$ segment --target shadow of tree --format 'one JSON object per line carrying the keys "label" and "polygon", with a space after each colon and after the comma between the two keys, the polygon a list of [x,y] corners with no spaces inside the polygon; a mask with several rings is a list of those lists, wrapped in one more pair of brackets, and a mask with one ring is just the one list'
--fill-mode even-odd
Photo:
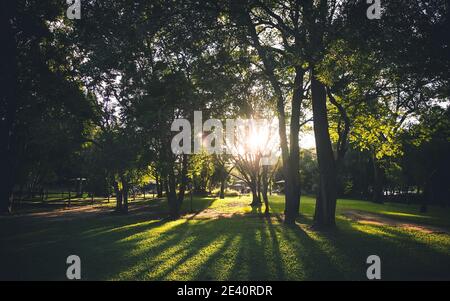
{"label": "shadow of tree", "polygon": [[[0,279],[65,279],[66,257],[71,254],[80,255],[82,262],[82,276],[84,280],[105,279],[141,280],[364,280],[367,266],[366,258],[374,253],[382,258],[382,277],[389,280],[450,279],[450,254],[444,247],[436,248],[427,243],[427,239],[438,239],[438,236],[423,236],[393,228],[370,225],[362,225],[342,218],[338,218],[338,230],[331,232],[316,232],[309,229],[312,217],[300,216],[297,226],[287,227],[282,224],[279,215],[273,214],[268,218],[257,212],[245,215],[236,215],[226,218],[165,220],[152,215],[134,214],[119,216],[105,216],[75,220],[36,224],[32,235],[13,236],[6,240],[2,238],[2,246],[23,246],[19,248],[6,247],[1,252],[1,258],[7,258]],[[212,206],[214,200],[210,199],[195,204],[197,212]]]}

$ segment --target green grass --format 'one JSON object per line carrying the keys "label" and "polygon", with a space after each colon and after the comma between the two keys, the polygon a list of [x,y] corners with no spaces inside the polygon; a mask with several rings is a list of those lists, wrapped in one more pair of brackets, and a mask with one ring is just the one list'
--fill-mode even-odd
{"label": "green grass", "polygon": [[[0,218],[0,279],[39,280],[54,279],[65,280],[66,256],[73,254],[80,255],[82,268],[82,279],[87,280],[364,280],[367,266],[366,259],[371,254],[380,255],[382,264],[382,278],[386,280],[427,280],[450,279],[450,234],[429,234],[418,231],[389,226],[368,225],[349,220],[340,214],[347,210],[358,210],[378,213],[399,220],[437,226],[450,229],[450,211],[432,207],[428,214],[420,214],[416,206],[396,204],[376,204],[352,200],[339,200],[337,210],[337,230],[325,233],[309,230],[314,210],[314,199],[307,197],[302,197],[300,224],[291,228],[283,226],[277,218],[266,219],[246,205],[251,201],[248,196],[227,198],[223,200],[212,198],[193,198],[193,210],[210,209],[215,212],[228,214],[229,218],[184,218],[174,221],[167,221],[160,218],[167,210],[167,202],[163,200],[137,201],[130,206],[148,206],[144,213],[121,216],[109,214],[66,220],[42,219],[17,216]],[[283,212],[283,197],[274,195],[271,199],[272,212]],[[183,204],[183,211],[190,211],[190,202],[188,197]]]}

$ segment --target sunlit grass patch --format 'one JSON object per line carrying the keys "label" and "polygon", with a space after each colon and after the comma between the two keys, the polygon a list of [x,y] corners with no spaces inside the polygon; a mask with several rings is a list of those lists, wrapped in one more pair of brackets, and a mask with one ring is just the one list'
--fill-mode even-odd
{"label": "sunlit grass patch", "polygon": [[[341,214],[350,210],[375,213],[392,218],[410,219],[416,222],[426,220],[433,224],[444,225],[448,216],[433,207],[427,214],[419,214],[417,207],[394,204],[376,204],[352,200],[339,200],[337,214],[337,229],[330,232],[318,232],[311,229],[315,203],[314,198],[305,196],[301,203],[301,215],[295,228],[283,226],[284,196],[274,195],[270,197],[271,219],[267,218],[250,207],[251,196],[245,195],[238,197],[228,197],[224,199],[195,197],[192,201],[192,211],[189,197],[183,204],[183,218],[173,221],[163,218],[167,209],[165,200],[139,200],[129,206],[141,206],[148,214],[110,215],[87,218],[49,222],[44,219],[33,223],[31,231],[16,219],[0,220],[2,227],[1,248],[2,268],[0,272],[1,279],[65,279],[65,259],[69,253],[81,256],[84,280],[294,280],[365,280],[366,256],[376,254],[382,258],[383,268],[383,279],[450,279],[450,271],[446,267],[450,266],[450,235],[443,233],[426,233],[416,230],[386,225],[365,224],[350,219]],[[192,218],[194,213],[209,211],[223,213],[225,217],[212,216],[201,219]],[[161,218],[151,215],[155,210]]]}

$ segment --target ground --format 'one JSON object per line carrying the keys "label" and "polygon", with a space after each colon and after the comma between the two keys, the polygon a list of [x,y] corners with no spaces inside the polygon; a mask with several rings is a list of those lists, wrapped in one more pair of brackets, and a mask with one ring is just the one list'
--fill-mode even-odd
{"label": "ground", "polygon": [[138,199],[130,204],[130,213],[124,216],[112,213],[113,203],[107,203],[96,200],[90,205],[90,200],[80,201],[70,208],[48,206],[43,210],[29,210],[24,214],[0,217],[0,280],[63,280],[66,276],[66,257],[73,254],[81,257],[82,279],[87,280],[366,280],[366,258],[373,254],[380,256],[382,267],[382,280],[450,280],[450,209],[431,207],[427,214],[419,213],[417,205],[395,204],[378,204],[354,200],[339,200],[337,208],[337,229],[330,232],[316,232],[310,228],[314,206],[314,198],[303,197],[301,203],[301,215],[295,227],[286,227],[281,222],[283,207],[283,196],[270,197],[272,218],[265,218],[259,211],[251,209],[249,196],[221,199],[213,198],[193,198],[192,207],[189,198],[183,203],[183,217],[174,221],[166,220],[167,202],[163,199]]}

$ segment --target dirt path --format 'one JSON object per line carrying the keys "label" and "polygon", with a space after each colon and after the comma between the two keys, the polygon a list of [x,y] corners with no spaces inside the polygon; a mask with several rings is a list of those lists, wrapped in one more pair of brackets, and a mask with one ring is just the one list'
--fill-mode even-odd
{"label": "dirt path", "polygon": [[[65,221],[95,217],[106,216],[113,216],[115,207],[104,203],[75,205],[71,207],[54,206],[53,208],[36,206],[33,211],[20,213],[9,216],[2,216],[1,219],[20,219],[42,221]],[[234,216],[242,216],[249,213],[242,212],[242,208],[248,205],[240,202],[226,202],[226,210],[222,211],[223,207],[215,208],[211,208],[212,202],[206,208],[193,213],[184,213],[181,218],[202,220],[205,219],[230,218]],[[144,214],[154,218],[166,218],[168,213],[157,210],[161,205],[161,198],[149,201],[129,202],[129,215],[136,215]]]}
{"label": "dirt path", "polygon": [[70,220],[79,218],[83,218],[100,215],[100,214],[112,211],[111,207],[94,205],[86,205],[82,206],[73,207],[58,209],[47,212],[38,212],[30,213],[19,215],[21,217],[44,218],[48,218],[56,220]]}
{"label": "dirt path", "polygon": [[398,227],[410,230],[420,231],[425,233],[444,234],[450,234],[448,230],[438,227],[432,226],[411,222],[407,222],[399,220],[384,216],[378,214],[355,210],[349,210],[342,213],[342,215],[354,221],[364,224]]}
{"label": "dirt path", "polygon": [[[20,213],[7,216],[2,216],[3,219],[18,219],[54,221],[64,221],[94,217],[101,216],[113,216],[116,207],[98,203],[93,205],[89,204],[69,207],[59,207],[49,210],[48,207],[44,208],[37,208],[36,211]],[[160,200],[156,199],[153,201],[155,202],[143,203],[141,201],[129,203],[129,213],[136,215],[142,214],[151,215],[153,218],[160,217],[161,212],[156,212],[152,209],[160,205]]]}

